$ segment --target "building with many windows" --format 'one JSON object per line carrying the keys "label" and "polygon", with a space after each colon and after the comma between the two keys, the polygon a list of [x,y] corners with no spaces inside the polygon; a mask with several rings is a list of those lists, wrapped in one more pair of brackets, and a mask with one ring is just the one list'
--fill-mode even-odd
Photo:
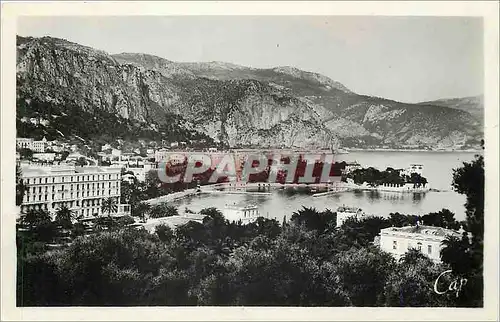
{"label": "building with many windows", "polygon": [[461,238],[461,233],[460,232],[444,228],[431,226],[415,225],[417,226],[391,227],[380,230],[380,239],[379,244],[381,249],[393,255],[397,260],[409,250],[409,249],[414,248],[420,251],[436,262],[440,262],[440,251],[442,247],[441,243],[449,234]]}
{"label": "building with many windows", "polygon": [[47,139],[44,137],[43,139],[39,141],[35,141],[34,139],[30,138],[16,138],[16,148],[19,149],[24,149],[24,148],[32,150],[36,152],[43,153],[44,153],[47,147]]}
{"label": "building with many windows", "polygon": [[27,188],[20,209],[22,214],[31,209],[44,209],[54,213],[60,206],[65,205],[74,211],[77,216],[89,217],[102,214],[101,207],[103,200],[107,198],[114,198],[118,207],[117,215],[129,211],[127,205],[119,205],[120,201],[120,192],[121,172],[120,168],[100,167],[50,166],[40,166],[30,165],[22,167],[22,175],[23,181]]}

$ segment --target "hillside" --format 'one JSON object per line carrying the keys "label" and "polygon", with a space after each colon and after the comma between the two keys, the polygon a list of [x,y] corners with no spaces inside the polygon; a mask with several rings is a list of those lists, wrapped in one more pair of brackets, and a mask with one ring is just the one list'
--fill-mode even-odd
{"label": "hillside", "polygon": [[470,97],[455,98],[447,99],[443,99],[432,101],[420,103],[421,104],[441,106],[457,109],[467,112],[478,118],[482,123],[484,116],[484,100],[483,96],[472,96]]}
{"label": "hillside", "polygon": [[[205,135],[228,146],[279,147],[336,147],[340,145],[350,147],[423,147],[444,148],[457,145],[476,146],[482,137],[481,123],[468,113],[458,109],[432,104],[407,104],[354,93],[340,83],[320,74],[303,71],[292,67],[279,67],[268,69],[256,69],[223,62],[193,63],[178,63],[160,57],[144,54],[126,53],[114,55],[60,39],[48,37],[39,38],[17,37],[17,92],[19,98],[64,109],[67,105],[84,113],[99,114],[101,118],[113,115],[133,126],[153,125],[152,130],[182,121],[184,128],[194,132],[188,135],[199,137]],[[97,127],[88,137],[106,134],[108,127]],[[18,107],[18,119],[29,113],[29,108]],[[37,113],[49,113],[50,107],[43,109]]]}

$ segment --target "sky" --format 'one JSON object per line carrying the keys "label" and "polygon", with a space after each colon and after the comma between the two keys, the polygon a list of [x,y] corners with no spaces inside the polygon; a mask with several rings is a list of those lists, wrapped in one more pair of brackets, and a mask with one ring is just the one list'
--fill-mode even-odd
{"label": "sky", "polygon": [[381,97],[412,103],[447,98],[479,95],[483,93],[483,44],[482,19],[469,17],[394,17],[372,16],[217,16],[124,16],[35,17],[19,17],[17,35],[37,37],[52,36],[100,49],[112,54],[124,52],[138,52],[156,55],[174,61],[188,62],[209,61],[223,61],[258,68],[267,68],[279,66],[292,66],[303,70],[320,73],[342,83],[356,93]]}

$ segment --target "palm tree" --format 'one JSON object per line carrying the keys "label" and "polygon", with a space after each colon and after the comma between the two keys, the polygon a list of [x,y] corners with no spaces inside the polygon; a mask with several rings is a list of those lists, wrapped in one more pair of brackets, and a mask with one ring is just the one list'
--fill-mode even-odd
{"label": "palm tree", "polygon": [[107,198],[102,201],[101,209],[103,213],[107,213],[109,218],[110,216],[111,218],[111,213],[116,213],[118,209],[117,203],[116,203],[115,199],[110,197],[111,198]]}
{"label": "palm tree", "polygon": [[51,222],[51,217],[50,213],[46,210],[40,210],[30,209],[21,219],[22,224],[30,229]]}
{"label": "palm tree", "polygon": [[73,221],[75,218],[75,214],[73,210],[69,209],[66,205],[62,205],[61,207],[56,210],[56,214],[55,221],[64,228],[71,228],[73,225]]}
{"label": "palm tree", "polygon": [[138,202],[133,208],[133,216],[136,216],[141,218],[143,222],[145,222],[146,214],[150,213],[151,209],[151,206],[148,204],[144,202]]}

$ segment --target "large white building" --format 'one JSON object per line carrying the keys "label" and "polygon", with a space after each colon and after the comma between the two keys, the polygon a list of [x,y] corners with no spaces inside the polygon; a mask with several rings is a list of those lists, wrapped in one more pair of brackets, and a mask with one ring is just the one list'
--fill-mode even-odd
{"label": "large white building", "polygon": [[261,216],[258,207],[255,205],[238,205],[234,204],[232,205],[226,205],[223,211],[224,217],[230,222],[237,222],[241,220],[242,224],[247,224],[253,222],[260,216]]}
{"label": "large white building", "polygon": [[22,172],[23,180],[27,188],[21,207],[21,213],[25,213],[31,209],[45,209],[53,213],[64,204],[74,211],[77,216],[89,217],[102,214],[101,207],[103,200],[107,198],[113,198],[118,206],[118,210],[117,215],[129,212],[129,205],[119,205],[120,201],[120,192],[121,172],[121,168],[99,167],[51,166],[35,166],[31,165],[22,167]]}
{"label": "large white building", "polygon": [[420,251],[436,262],[440,261],[440,251],[442,248],[441,242],[449,235],[453,235],[460,238],[461,236],[460,232],[439,227],[430,226],[416,225],[417,226],[392,227],[381,229],[380,236],[380,248],[385,251],[391,254],[397,259],[406,253],[409,249],[414,248]]}

